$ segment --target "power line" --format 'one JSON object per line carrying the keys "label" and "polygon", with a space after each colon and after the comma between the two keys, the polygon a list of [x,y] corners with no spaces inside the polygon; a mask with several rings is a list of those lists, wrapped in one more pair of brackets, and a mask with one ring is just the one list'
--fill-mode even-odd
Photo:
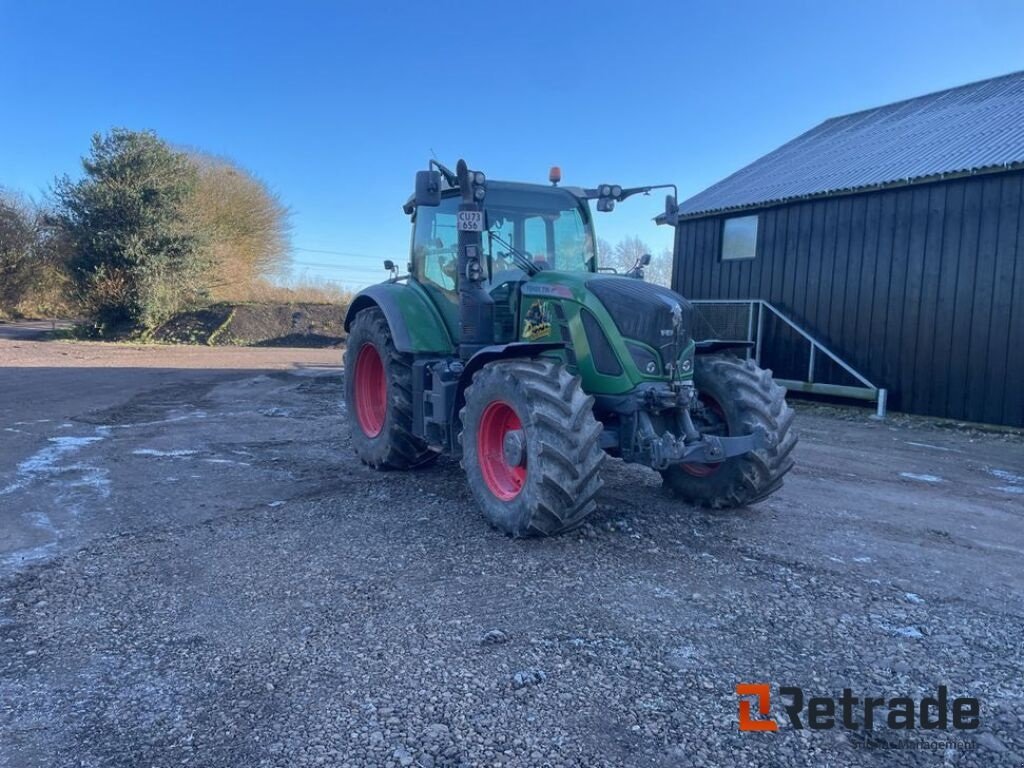
{"label": "power line", "polygon": [[367,258],[374,259],[379,257],[366,254],[322,249],[315,249],[299,247],[293,247],[292,250],[297,251],[330,255],[335,255],[360,258]]}
{"label": "power line", "polygon": [[325,264],[312,262],[298,261],[292,260],[288,263],[292,266],[298,266],[348,271],[371,270],[375,270],[379,267],[363,266],[347,266],[335,264]]}
{"label": "power line", "polygon": [[362,266],[340,266],[336,264],[314,264],[301,261],[293,261],[289,266],[305,269],[326,269],[347,274],[357,274],[384,273],[384,267]]}

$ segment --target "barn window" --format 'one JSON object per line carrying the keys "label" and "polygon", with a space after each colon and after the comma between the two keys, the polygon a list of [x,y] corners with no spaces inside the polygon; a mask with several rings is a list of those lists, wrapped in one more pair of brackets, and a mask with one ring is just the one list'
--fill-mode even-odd
{"label": "barn window", "polygon": [[736,217],[725,219],[723,226],[721,260],[745,260],[755,258],[756,254],[758,223],[758,216],[752,216]]}

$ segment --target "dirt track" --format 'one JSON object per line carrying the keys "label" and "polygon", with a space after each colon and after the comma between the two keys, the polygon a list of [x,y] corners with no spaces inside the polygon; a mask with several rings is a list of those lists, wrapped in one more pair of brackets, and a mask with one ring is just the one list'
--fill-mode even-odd
{"label": "dirt track", "polygon": [[[600,510],[583,531],[549,541],[511,541],[488,528],[469,500],[458,464],[448,459],[416,473],[374,473],[354,460],[344,433],[338,350],[164,348],[38,342],[0,340],[0,766],[228,765],[1019,765],[1024,756],[1024,440],[896,419],[883,424],[841,411],[800,408],[798,464],[782,492],[757,509],[711,514],[663,498],[656,475],[609,461]],[[929,695],[941,684],[982,701],[982,728],[973,732],[929,732],[939,749],[892,750],[905,735],[895,731],[793,731],[776,703],[777,733],[739,733],[736,724],[738,681],[802,686],[811,695]]]}

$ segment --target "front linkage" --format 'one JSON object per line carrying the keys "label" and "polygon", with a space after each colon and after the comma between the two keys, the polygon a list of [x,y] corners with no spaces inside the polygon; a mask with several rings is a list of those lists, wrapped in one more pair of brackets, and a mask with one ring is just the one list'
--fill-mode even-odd
{"label": "front linkage", "polygon": [[714,464],[735,456],[743,455],[769,446],[767,432],[758,425],[751,434],[733,437],[695,434],[695,438],[685,437],[678,438],[667,432],[657,436],[646,413],[640,413],[639,418],[638,454],[640,462],[656,470],[663,470],[674,465],[691,463],[702,464]]}
{"label": "front linkage", "polygon": [[[599,407],[618,416],[616,427],[606,427],[601,446],[620,455],[625,461],[644,465],[659,471],[681,464],[713,464],[768,447],[770,442],[766,430],[758,424],[748,435],[723,436],[701,433],[694,424],[690,408],[697,403],[692,383],[677,382],[671,385],[647,385],[628,397],[598,398]],[[677,436],[671,429],[656,427],[656,422],[662,425],[671,422],[681,434]]]}

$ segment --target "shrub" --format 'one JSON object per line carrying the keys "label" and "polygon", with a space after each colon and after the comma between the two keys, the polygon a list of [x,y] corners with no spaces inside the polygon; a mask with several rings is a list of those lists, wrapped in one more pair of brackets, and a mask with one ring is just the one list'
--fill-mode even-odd
{"label": "shrub", "polygon": [[84,300],[84,308],[100,329],[125,324],[150,328],[203,297],[202,275],[205,270],[201,239],[190,224],[186,204],[196,185],[196,170],[184,154],[173,151],[153,133],[115,129],[105,136],[93,135],[90,157],[83,158],[84,178],[75,182],[65,176],[58,180],[54,190],[57,203],[56,219],[71,245],[70,274]]}

